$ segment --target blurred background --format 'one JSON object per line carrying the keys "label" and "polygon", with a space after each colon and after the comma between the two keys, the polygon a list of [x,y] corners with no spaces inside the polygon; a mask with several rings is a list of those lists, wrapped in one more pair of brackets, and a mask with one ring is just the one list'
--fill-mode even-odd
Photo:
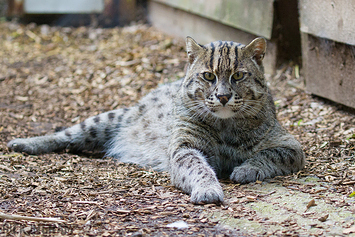
{"label": "blurred background", "polygon": [[39,24],[52,24],[60,26],[72,26],[74,27],[90,25],[95,27],[99,26],[104,27],[122,26],[134,20],[144,19],[146,6],[146,0],[65,0],[61,1],[49,0],[0,0],[1,15],[6,17],[9,19],[17,18],[25,22],[35,22]]}
{"label": "blurred background", "polygon": [[202,44],[217,40],[231,40],[246,44],[256,37],[260,36],[268,39],[268,49],[264,64],[266,74],[273,75],[285,64],[291,65],[293,69],[293,75],[297,78],[304,77],[299,82],[314,94],[340,103],[355,109],[355,82],[353,72],[355,64],[355,32],[352,28],[355,24],[355,0],[344,1],[338,0],[316,0],[312,1],[302,0],[194,0],[187,1],[183,0],[64,0],[60,1],[52,0],[0,0],[0,16],[2,20],[15,21],[26,23],[46,24],[67,27],[89,26],[94,27],[114,27],[137,23],[148,23],[161,30],[171,35],[182,39],[189,35]]}

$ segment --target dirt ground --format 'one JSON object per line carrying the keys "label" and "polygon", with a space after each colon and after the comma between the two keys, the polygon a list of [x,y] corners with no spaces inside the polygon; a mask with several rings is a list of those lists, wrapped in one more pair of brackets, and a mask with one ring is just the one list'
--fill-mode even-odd
{"label": "dirt ground", "polygon": [[[5,146],[12,138],[42,135],[73,125],[89,117],[109,110],[132,105],[141,97],[160,84],[183,77],[186,59],[184,42],[166,35],[146,25],[135,25],[123,28],[97,29],[87,27],[69,28],[30,25],[2,22],[0,26],[0,212],[11,216],[44,217],[61,219],[66,222],[52,222],[0,219],[0,235],[34,235],[113,236],[235,236],[266,235],[289,236],[307,235],[308,229],[291,220],[271,224],[245,203],[260,203],[274,192],[260,194],[254,185],[277,183],[288,191],[309,194],[312,199],[299,208],[320,223],[326,221],[327,216],[318,217],[314,214],[307,212],[321,200],[335,208],[344,208],[355,216],[354,198],[355,170],[355,118],[354,111],[313,96],[305,91],[298,65],[290,63],[281,67],[274,76],[266,75],[273,91],[280,121],[302,144],[307,157],[306,169],[296,174],[251,185],[240,185],[221,180],[226,196],[225,205],[194,205],[189,202],[189,196],[170,185],[168,174],[121,163],[96,153],[76,154],[61,153],[36,156],[14,153]],[[235,220],[248,220],[265,225],[279,225],[286,228],[268,229],[255,234],[242,226],[229,226],[216,217],[217,213]],[[342,229],[341,235],[355,233],[353,216],[338,224]],[[308,227],[318,229],[311,235],[327,235],[329,228],[318,224]],[[184,221],[188,228],[174,228],[167,225],[179,221]],[[315,185],[299,181],[305,177],[316,177]],[[320,183],[321,189],[313,188]]]}

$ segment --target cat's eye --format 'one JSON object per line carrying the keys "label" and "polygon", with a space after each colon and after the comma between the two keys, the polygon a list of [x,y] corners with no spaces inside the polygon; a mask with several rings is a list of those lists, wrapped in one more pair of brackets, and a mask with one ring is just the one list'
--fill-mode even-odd
{"label": "cat's eye", "polygon": [[237,81],[239,81],[241,80],[245,77],[245,73],[240,71],[237,72],[232,75],[232,77],[233,79]]}
{"label": "cat's eye", "polygon": [[206,73],[203,73],[203,76],[205,80],[211,81],[215,80],[216,76],[212,73],[208,72],[204,72]]}

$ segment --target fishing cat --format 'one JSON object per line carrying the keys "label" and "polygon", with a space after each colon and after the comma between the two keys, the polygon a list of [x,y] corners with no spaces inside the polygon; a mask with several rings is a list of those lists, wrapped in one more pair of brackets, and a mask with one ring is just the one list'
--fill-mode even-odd
{"label": "fishing cat", "polygon": [[7,144],[12,150],[32,154],[38,154],[69,149],[76,151],[98,149],[106,152],[106,156],[112,156],[123,162],[136,163],[142,166],[150,166],[159,171],[165,170],[170,173],[172,184],[190,194],[192,203],[216,203],[223,202],[223,192],[218,179],[228,177],[233,181],[242,184],[273,177],[279,175],[286,175],[304,168],[305,158],[300,143],[282,127],[276,119],[274,103],[265,80],[262,62],[266,48],[266,40],[258,37],[246,46],[235,42],[219,41],[202,46],[188,36],[186,42],[187,48],[188,66],[185,78],[179,81],[161,86],[144,97],[133,107],[114,110],[87,119],[81,123],[51,135],[13,140]]}

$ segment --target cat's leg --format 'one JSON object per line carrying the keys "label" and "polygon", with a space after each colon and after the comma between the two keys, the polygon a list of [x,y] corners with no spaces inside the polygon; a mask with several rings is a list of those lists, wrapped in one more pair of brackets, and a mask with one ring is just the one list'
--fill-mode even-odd
{"label": "cat's leg", "polygon": [[247,160],[239,166],[235,167],[230,177],[231,180],[238,183],[247,183],[254,182],[257,180],[261,181],[267,178],[271,178],[276,176],[287,175],[300,170],[304,167],[305,163],[305,159],[304,154],[299,143],[294,139],[293,146],[283,147],[276,147],[263,150],[258,153],[253,157]]}
{"label": "cat's leg", "polygon": [[42,136],[27,138],[20,138],[12,140],[8,143],[8,147],[18,152],[24,152],[30,154],[40,154],[63,150],[67,148],[77,151],[86,150],[102,150],[106,142],[112,138],[119,129],[120,123],[125,109],[119,109],[94,116],[87,119],[81,123],[68,128],[59,132],[53,134]]}
{"label": "cat's leg", "polygon": [[191,194],[191,202],[194,203],[223,203],[223,191],[221,186],[214,171],[207,162],[203,155],[199,150],[190,148],[182,148],[172,152],[170,160],[170,171],[172,184],[179,188],[185,192]]}

